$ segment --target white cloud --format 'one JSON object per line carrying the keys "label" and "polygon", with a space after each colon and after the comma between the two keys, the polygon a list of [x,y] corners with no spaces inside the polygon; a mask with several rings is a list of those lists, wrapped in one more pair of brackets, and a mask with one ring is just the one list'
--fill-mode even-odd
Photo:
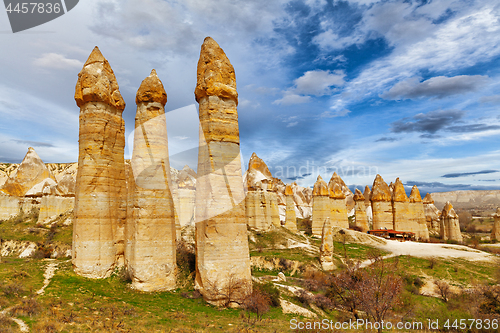
{"label": "white cloud", "polygon": [[282,98],[274,101],[273,104],[278,105],[284,105],[284,106],[296,104],[301,104],[310,102],[311,98],[310,96],[306,96],[294,94],[292,93],[286,92]]}
{"label": "white cloud", "polygon": [[345,73],[340,70],[333,71],[315,70],[304,72],[304,75],[294,80],[295,86],[294,92],[298,94],[309,95],[321,96],[330,94],[332,92],[331,87],[334,86],[341,86],[346,82],[344,81]]}
{"label": "white cloud", "polygon": [[322,113],[319,117],[320,118],[329,118],[342,117],[347,115],[352,112],[351,111],[347,109],[341,109],[343,110],[331,111],[326,111]]}
{"label": "white cloud", "polygon": [[54,53],[44,53],[41,57],[34,60],[33,63],[35,66],[53,69],[77,69],[83,67],[83,63],[76,59],[70,59],[60,54]]}

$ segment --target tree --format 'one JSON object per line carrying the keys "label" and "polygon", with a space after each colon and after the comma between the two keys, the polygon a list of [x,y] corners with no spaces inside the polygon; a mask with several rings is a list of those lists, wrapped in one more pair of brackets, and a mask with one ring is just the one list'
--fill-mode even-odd
{"label": "tree", "polygon": [[[376,322],[380,323],[385,319],[392,307],[400,303],[400,299],[403,283],[401,277],[394,273],[396,264],[392,265],[388,265],[379,255],[372,259],[373,263],[363,271],[360,277],[361,281],[357,286],[358,290],[359,302],[360,308],[371,318]],[[381,326],[378,331],[382,332]]]}

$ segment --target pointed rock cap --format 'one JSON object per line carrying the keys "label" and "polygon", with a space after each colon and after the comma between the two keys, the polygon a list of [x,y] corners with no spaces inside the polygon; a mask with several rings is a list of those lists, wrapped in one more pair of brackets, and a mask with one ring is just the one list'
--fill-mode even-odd
{"label": "pointed rock cap", "polygon": [[249,161],[248,169],[249,171],[254,170],[256,170],[260,172],[269,179],[272,179],[272,175],[268,167],[264,161],[261,158],[260,159],[254,151]]}
{"label": "pointed rock cap", "polygon": [[434,204],[434,201],[430,193],[427,193],[423,200],[423,203],[426,204]]}
{"label": "pointed rock cap", "polygon": [[392,201],[397,202],[409,202],[408,195],[407,197],[404,186],[398,177],[395,182],[392,197]]}
{"label": "pointed rock cap", "polygon": [[337,183],[341,188],[347,187],[345,183],[339,175],[335,172],[334,172],[329,182],[329,187],[334,185],[333,184],[333,183]]}
{"label": "pointed rock cap", "polygon": [[370,200],[373,202],[380,201],[390,202],[391,200],[391,192],[388,185],[387,184],[379,174],[377,174],[372,187],[372,191]]}
{"label": "pointed rock cap", "polygon": [[287,184],[285,190],[285,195],[292,195],[294,194],[291,185]]}
{"label": "pointed rock cap", "polygon": [[226,55],[220,46],[210,37],[206,37],[202,45],[197,70],[197,85],[195,91],[195,98],[198,103],[201,99],[208,96],[217,96],[224,99],[230,99],[238,103],[238,95],[236,89],[236,81],[234,69]]}
{"label": "pointed rock cap", "polygon": [[422,199],[419,191],[417,186],[415,184],[412,188],[411,193],[409,199],[411,203],[422,202]]}
{"label": "pointed rock cap", "polygon": [[453,208],[452,203],[451,205],[450,201],[447,201],[445,205],[441,214],[441,217],[448,218],[458,218],[458,216]]}
{"label": "pointed rock cap", "polygon": [[327,183],[323,180],[321,176],[318,176],[317,180],[314,185],[313,192],[313,196],[327,196],[329,195],[329,191]]}
{"label": "pointed rock cap", "polygon": [[365,198],[363,194],[360,190],[356,188],[355,191],[354,198],[353,196],[354,201],[365,201]]}
{"label": "pointed rock cap", "polygon": [[335,199],[345,199],[346,197],[344,193],[343,193],[339,184],[335,183],[332,184],[334,185],[330,188],[329,186],[329,194],[330,198]]}
{"label": "pointed rock cap", "polygon": [[125,107],[125,103],[119,91],[119,87],[114,74],[108,62],[103,56],[97,46],[96,46],[85,63],[81,71],[78,75],[78,80],[75,89],[75,100],[78,107],[81,107],[85,104],[91,102],[102,102],[115,107],[122,113]]}
{"label": "pointed rock cap", "polygon": [[33,148],[29,147],[27,153],[16,171],[10,175],[1,188],[1,192],[15,196],[23,196],[34,186],[48,178],[55,180],[55,178],[51,171],[47,168],[45,164]]}
{"label": "pointed rock cap", "polygon": [[143,80],[137,92],[136,97],[136,104],[143,103],[152,102],[156,102],[160,103],[164,106],[167,102],[167,95],[165,91],[164,87],[161,81],[158,77],[154,68],[150,75]]}
{"label": "pointed rock cap", "polygon": [[365,196],[365,201],[369,201],[371,196],[371,191],[369,186],[367,185],[366,184],[363,194],[364,198]]}

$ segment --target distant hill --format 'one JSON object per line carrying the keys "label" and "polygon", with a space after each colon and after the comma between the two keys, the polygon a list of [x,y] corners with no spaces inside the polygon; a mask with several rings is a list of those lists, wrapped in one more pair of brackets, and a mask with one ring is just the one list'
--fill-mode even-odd
{"label": "distant hill", "polygon": [[450,201],[455,208],[464,209],[477,209],[481,211],[491,210],[495,211],[497,207],[500,207],[500,190],[472,190],[468,191],[435,192],[431,194],[435,202],[435,206],[439,209],[442,209],[447,201]]}

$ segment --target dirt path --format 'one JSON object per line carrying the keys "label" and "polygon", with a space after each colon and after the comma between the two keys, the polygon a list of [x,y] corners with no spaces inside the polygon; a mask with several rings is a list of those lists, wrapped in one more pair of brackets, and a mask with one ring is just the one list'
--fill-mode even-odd
{"label": "dirt path", "polygon": [[40,295],[44,295],[45,289],[49,284],[57,269],[57,267],[59,263],[54,261],[56,260],[54,259],[46,259],[51,261],[46,268],[44,275],[45,281],[44,279],[44,284],[42,288],[36,292],[36,294]]}
{"label": "dirt path", "polygon": [[[45,269],[44,278],[44,284],[42,288],[35,293],[38,295],[43,295],[46,287],[48,286],[57,269],[59,263],[54,259],[45,259],[50,262]],[[18,318],[13,317],[9,317],[8,314],[15,306],[13,306],[1,311],[0,310],[0,315],[6,316],[8,318],[17,323],[19,327],[21,332],[29,332],[29,328],[26,323],[22,320]]]}

